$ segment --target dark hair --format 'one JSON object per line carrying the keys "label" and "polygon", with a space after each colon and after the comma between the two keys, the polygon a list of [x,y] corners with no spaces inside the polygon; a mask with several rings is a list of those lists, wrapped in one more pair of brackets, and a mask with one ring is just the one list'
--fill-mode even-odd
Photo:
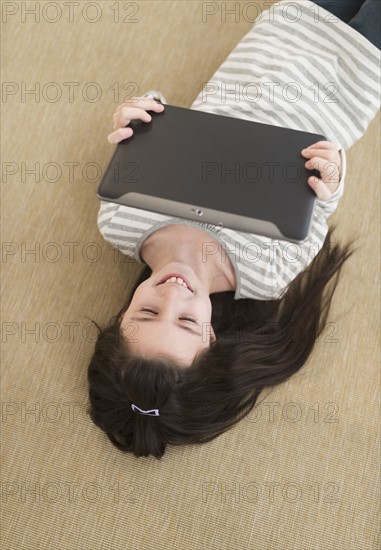
{"label": "dark hair", "polygon": [[[163,358],[143,358],[130,354],[120,332],[120,317],[127,309],[138,286],[151,275],[151,268],[145,266],[124,307],[111,319],[109,324],[103,328],[93,321],[98,330],[98,337],[88,369],[90,407],[88,411],[93,422],[106,433],[111,442],[120,450],[133,453],[136,457],[152,455],[159,459],[163,456],[167,445],[201,444],[210,441],[230,428],[251,411],[263,389],[284,382],[299,370],[307,360],[317,339],[325,327],[333,296],[343,264],[355,252],[350,248],[353,241],[344,246],[330,241],[336,226],[331,226],[321,249],[309,266],[292,281],[279,299],[266,301],[249,299],[235,300],[233,291],[210,294],[212,313],[211,322],[217,338],[210,347],[197,356],[191,365],[185,368]],[[143,409],[159,408],[160,416],[143,415],[131,409],[131,402]]]}

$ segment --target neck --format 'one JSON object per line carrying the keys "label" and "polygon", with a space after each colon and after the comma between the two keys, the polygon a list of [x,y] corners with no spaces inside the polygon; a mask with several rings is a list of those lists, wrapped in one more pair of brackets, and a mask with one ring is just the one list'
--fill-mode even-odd
{"label": "neck", "polygon": [[159,230],[148,237],[141,247],[140,254],[142,258],[154,274],[164,269],[168,264],[175,263],[185,264],[189,266],[206,288],[210,294],[217,292],[234,291],[236,287],[235,274],[232,263],[219,243],[198,229],[191,231],[186,227],[176,224],[176,228],[172,228],[168,231]]}

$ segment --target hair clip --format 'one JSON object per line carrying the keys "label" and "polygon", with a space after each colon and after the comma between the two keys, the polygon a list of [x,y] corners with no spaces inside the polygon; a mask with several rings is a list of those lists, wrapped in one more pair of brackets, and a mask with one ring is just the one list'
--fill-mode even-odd
{"label": "hair clip", "polygon": [[131,409],[140,413],[140,414],[152,416],[160,416],[159,411],[159,409],[154,409],[146,410],[146,411],[141,409],[135,405],[131,403]]}

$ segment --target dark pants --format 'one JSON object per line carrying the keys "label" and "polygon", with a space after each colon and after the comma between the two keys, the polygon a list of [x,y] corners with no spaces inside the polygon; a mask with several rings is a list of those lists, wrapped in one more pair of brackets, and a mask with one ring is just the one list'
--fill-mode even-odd
{"label": "dark pants", "polygon": [[381,49],[380,29],[381,25],[381,0],[312,0],[318,5],[322,7],[355,29],[379,49]]}

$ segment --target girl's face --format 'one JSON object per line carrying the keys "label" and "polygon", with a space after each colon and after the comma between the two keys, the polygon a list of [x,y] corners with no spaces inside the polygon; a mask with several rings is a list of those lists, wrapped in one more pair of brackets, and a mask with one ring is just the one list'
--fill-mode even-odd
{"label": "girl's face", "polygon": [[[184,366],[190,366],[197,353],[208,348],[216,339],[211,323],[212,308],[208,290],[191,268],[185,264],[178,265],[176,269],[168,269],[169,266],[151,274],[150,278],[145,281],[136,289],[129,307],[122,316],[121,329],[122,336],[128,345],[129,350],[136,355],[147,357],[165,357],[171,359]],[[172,272],[181,273],[187,279],[192,290],[173,282],[159,284],[161,280]]]}

